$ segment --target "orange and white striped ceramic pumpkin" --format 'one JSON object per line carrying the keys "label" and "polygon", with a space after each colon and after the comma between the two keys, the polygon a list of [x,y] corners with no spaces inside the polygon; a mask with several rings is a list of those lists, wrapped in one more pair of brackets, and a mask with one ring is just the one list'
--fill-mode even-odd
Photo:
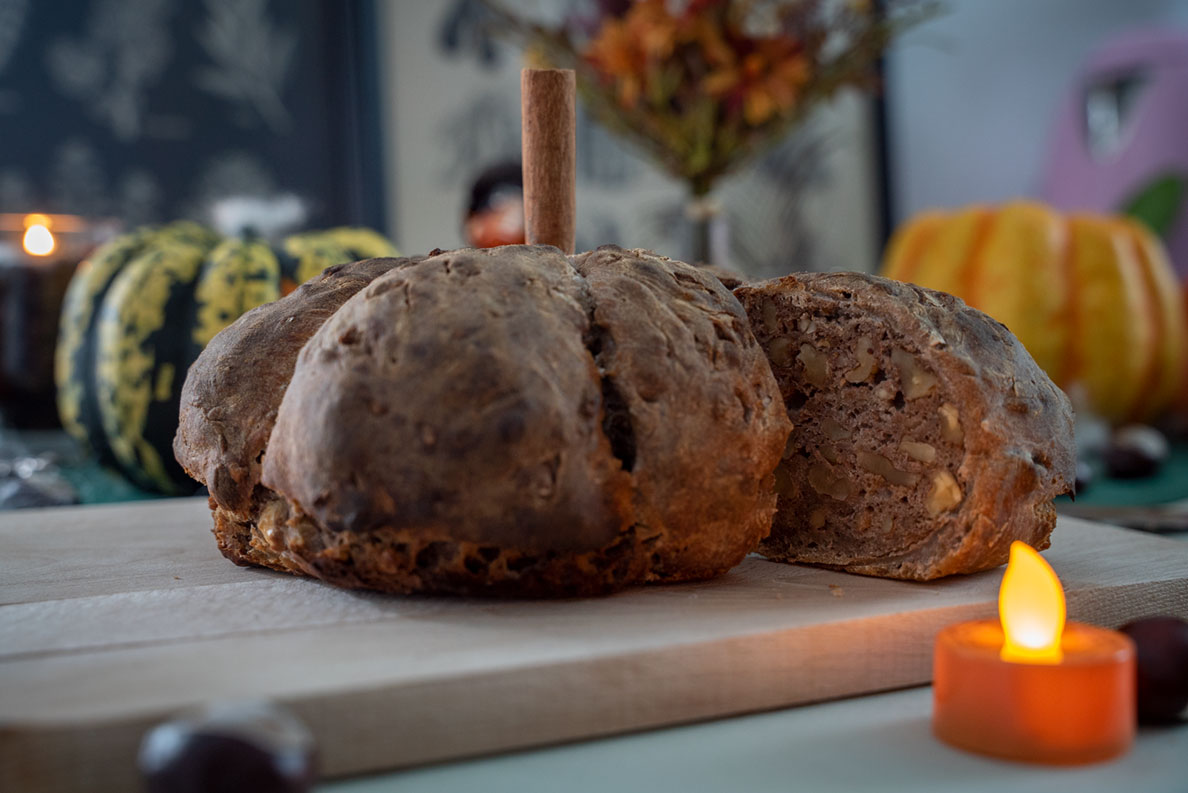
{"label": "orange and white striped ceramic pumpkin", "polygon": [[1115,423],[1152,418],[1171,405],[1179,394],[1188,356],[1188,330],[1179,286],[1160,240],[1141,223],[1119,216],[1061,213],[1038,203],[1015,202],[995,207],[975,206],[952,211],[931,211],[920,214],[899,228],[887,247],[882,272],[886,276],[954,294],[1006,324],[1055,382],[1071,393],[1082,391],[1092,411]]}

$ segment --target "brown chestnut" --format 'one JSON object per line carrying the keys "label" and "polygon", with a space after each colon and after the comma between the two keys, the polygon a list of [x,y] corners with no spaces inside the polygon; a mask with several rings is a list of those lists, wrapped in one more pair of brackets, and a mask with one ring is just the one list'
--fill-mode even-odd
{"label": "brown chestnut", "polygon": [[1104,460],[1110,477],[1126,479],[1141,478],[1151,476],[1158,472],[1169,455],[1169,446],[1165,437],[1155,428],[1143,425],[1129,425],[1116,431],[1104,453]]}
{"label": "brown chestnut", "polygon": [[287,711],[266,703],[246,702],[213,705],[192,715],[161,724],[149,731],[142,740],[138,762],[148,793],[287,793],[306,793],[311,790],[316,777],[312,737],[303,724]]}
{"label": "brown chestnut", "polygon": [[1188,705],[1188,623],[1170,615],[1136,620],[1119,629],[1133,640],[1137,649],[1136,661],[1137,671],[1137,705],[1139,722],[1146,724],[1166,724],[1181,720]]}

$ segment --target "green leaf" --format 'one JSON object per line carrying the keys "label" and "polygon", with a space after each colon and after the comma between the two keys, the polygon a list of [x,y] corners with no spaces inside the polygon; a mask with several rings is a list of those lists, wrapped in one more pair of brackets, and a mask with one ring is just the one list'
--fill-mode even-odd
{"label": "green leaf", "polygon": [[1177,174],[1164,174],[1153,179],[1124,203],[1123,213],[1147,224],[1159,237],[1165,237],[1178,215],[1184,199],[1185,177]]}

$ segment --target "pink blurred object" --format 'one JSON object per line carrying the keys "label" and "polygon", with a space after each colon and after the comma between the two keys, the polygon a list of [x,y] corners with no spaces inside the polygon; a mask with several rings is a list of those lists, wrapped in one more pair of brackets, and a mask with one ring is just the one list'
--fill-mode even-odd
{"label": "pink blurred object", "polygon": [[1188,167],[1188,30],[1142,29],[1117,36],[1100,47],[1083,66],[1058,120],[1042,186],[1042,197],[1058,208],[1123,213],[1140,196],[1145,211],[1136,213],[1148,220],[1163,236],[1180,279],[1188,282]]}

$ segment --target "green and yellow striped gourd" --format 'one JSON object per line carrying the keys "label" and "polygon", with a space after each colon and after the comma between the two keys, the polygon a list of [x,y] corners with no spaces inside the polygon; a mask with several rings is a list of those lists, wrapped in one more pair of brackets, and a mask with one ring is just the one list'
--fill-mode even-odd
{"label": "green and yellow striped gourd", "polygon": [[285,239],[279,250],[258,238],[226,238],[203,226],[183,221],[162,227],[141,229],[120,237],[97,249],[79,268],[69,285],[62,311],[55,363],[59,415],[66,430],[98,456],[142,488],[168,494],[189,494],[197,488],[173,458],[171,444],[177,428],[180,391],[189,366],[214,335],[250,309],[278,298],[331,265],[395,253],[394,247],[378,233],[365,229],[343,228],[294,235]]}

